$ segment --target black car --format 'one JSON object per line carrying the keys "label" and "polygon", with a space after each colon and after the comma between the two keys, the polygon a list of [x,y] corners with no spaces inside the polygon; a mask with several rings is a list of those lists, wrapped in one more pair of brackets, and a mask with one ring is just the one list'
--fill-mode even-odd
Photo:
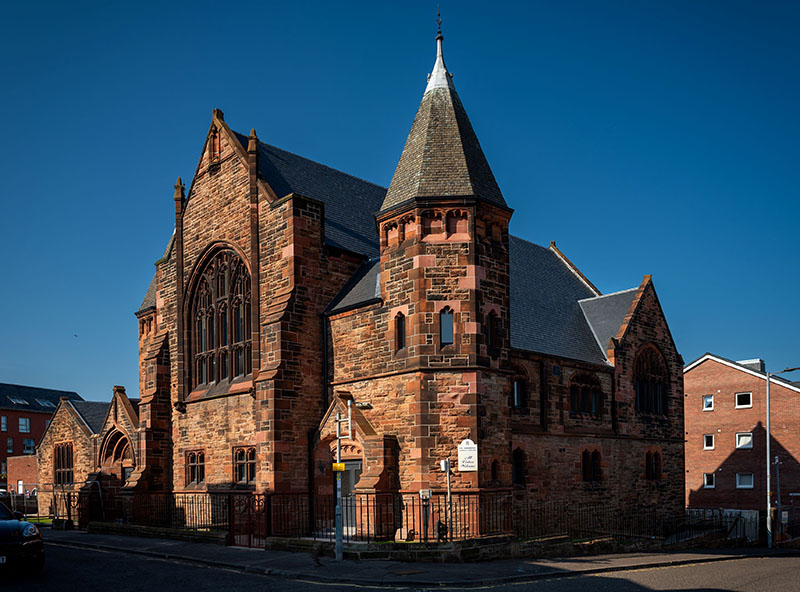
{"label": "black car", "polygon": [[37,526],[26,521],[22,520],[22,513],[10,511],[4,504],[0,503],[0,568],[16,567],[22,565],[38,571],[44,567],[44,548],[41,534]]}

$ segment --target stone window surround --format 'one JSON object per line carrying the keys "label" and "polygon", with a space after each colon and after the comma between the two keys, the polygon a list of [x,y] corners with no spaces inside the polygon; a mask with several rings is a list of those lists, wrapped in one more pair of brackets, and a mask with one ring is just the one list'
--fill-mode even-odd
{"label": "stone window surround", "polygon": [[65,484],[73,482],[74,460],[74,444],[70,441],[65,442],[58,442],[54,444],[53,451],[53,458],[54,484]]}
{"label": "stone window surround", "polygon": [[663,469],[661,449],[648,450],[645,456],[645,478],[650,481],[661,481]]}
{"label": "stone window surround", "polygon": [[[393,307],[389,310],[389,316],[390,320],[387,338],[390,344],[391,350],[395,356],[403,357],[408,353],[409,325],[409,305],[405,305]],[[395,322],[399,314],[405,318],[405,345],[401,348],[396,348],[399,344],[397,339]]]}
{"label": "stone window surround", "polygon": [[[255,483],[256,471],[256,450],[254,446],[239,446],[232,449],[232,483],[237,484],[245,484],[250,485]],[[240,474],[243,478],[239,479]]]}
{"label": "stone window surround", "polygon": [[581,456],[581,469],[582,481],[587,484],[590,483],[597,483],[603,481],[602,468],[602,456],[599,449],[583,449]]}
{"label": "stone window surround", "polygon": [[634,357],[633,368],[633,383],[635,398],[635,409],[638,414],[656,416],[667,416],[669,403],[669,369],[663,354],[656,344],[649,342],[641,346]]}
{"label": "stone window surround", "polygon": [[[583,372],[576,372],[570,379],[569,389],[570,393],[570,409],[569,413],[570,417],[579,417],[583,416],[598,419],[602,417],[604,395],[601,383],[597,376]],[[593,413],[591,409],[595,401],[597,413]],[[584,400],[587,402],[589,410],[587,411],[583,404]],[[588,397],[584,397],[585,391],[588,392]],[[575,404],[575,409],[573,409],[573,401]]]}
{"label": "stone window surround", "polygon": [[[229,384],[251,374],[252,336],[250,301],[252,277],[246,259],[235,249],[228,245],[221,245],[197,263],[198,274],[190,293],[190,310],[187,320],[190,337],[186,344],[190,352],[191,394],[209,389],[218,390],[215,386]],[[213,333],[213,343],[200,344],[200,339],[206,335],[198,324],[203,316],[209,318],[209,340]],[[206,380],[202,380],[202,372],[206,372]]]}
{"label": "stone window surround", "polygon": [[201,448],[187,451],[185,453],[185,464],[186,468],[185,485],[189,486],[193,485],[196,486],[205,484],[205,450]]}

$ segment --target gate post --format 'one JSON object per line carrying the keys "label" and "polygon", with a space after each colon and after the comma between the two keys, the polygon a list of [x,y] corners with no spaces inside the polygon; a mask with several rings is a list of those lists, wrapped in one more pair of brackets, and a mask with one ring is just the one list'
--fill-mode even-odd
{"label": "gate post", "polygon": [[228,545],[235,545],[234,509],[233,508],[233,496],[232,492],[227,492],[226,496],[227,502],[228,526]]}
{"label": "gate post", "polygon": [[272,508],[271,510],[272,494],[270,493],[265,493],[264,511],[265,515],[265,531],[266,537],[272,537]]}

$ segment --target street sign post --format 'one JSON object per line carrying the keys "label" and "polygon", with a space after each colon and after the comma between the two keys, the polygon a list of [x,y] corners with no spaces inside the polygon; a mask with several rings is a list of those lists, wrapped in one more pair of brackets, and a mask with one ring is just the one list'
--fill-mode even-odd
{"label": "street sign post", "polygon": [[352,438],[351,422],[352,414],[352,398],[348,402],[348,414],[347,419],[342,419],[340,411],[336,415],[336,462],[332,464],[336,477],[335,535],[335,551],[336,561],[343,561],[343,520],[342,499],[341,484],[342,474],[345,468],[341,458],[342,423],[346,423],[347,427],[347,438]]}

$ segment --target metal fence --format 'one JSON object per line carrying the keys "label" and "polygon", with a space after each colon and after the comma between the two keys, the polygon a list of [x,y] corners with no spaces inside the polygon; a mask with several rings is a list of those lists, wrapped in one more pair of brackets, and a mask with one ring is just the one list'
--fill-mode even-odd
{"label": "metal fence", "polygon": [[[576,541],[610,537],[618,540],[657,539],[667,543],[688,542],[708,534],[723,538],[757,540],[758,518],[721,512],[683,512],[669,514],[656,507],[649,508],[581,505],[561,501],[543,502],[533,499],[525,492],[500,491],[496,492],[454,492],[450,498],[444,493],[434,492],[430,499],[422,499],[417,493],[359,493],[343,497],[344,542],[400,541],[413,542],[441,542],[504,535],[524,539],[564,536]],[[306,538],[332,541],[335,537],[335,496],[310,496],[306,494],[258,493],[234,491],[212,492],[170,492],[166,493],[103,491],[87,483],[39,488],[35,514],[41,518],[69,518],[82,528],[91,521],[98,521],[192,531],[226,533],[230,544],[262,548],[270,537]],[[29,500],[25,500],[24,512],[35,515]]]}

